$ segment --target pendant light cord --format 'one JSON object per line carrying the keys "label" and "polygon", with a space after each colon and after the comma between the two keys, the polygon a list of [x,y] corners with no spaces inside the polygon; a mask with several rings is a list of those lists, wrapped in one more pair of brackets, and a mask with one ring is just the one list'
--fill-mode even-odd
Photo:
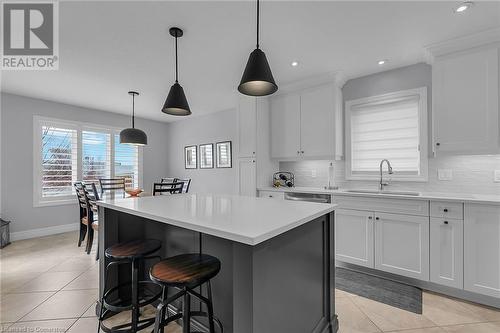
{"label": "pendant light cord", "polygon": [[132,122],[132,128],[135,128],[135,94],[132,94],[133,100],[133,107]]}
{"label": "pendant light cord", "polygon": [[257,26],[256,33],[257,39],[256,48],[259,49],[259,24],[260,6],[260,2],[261,1],[257,0]]}
{"label": "pendant light cord", "polygon": [[175,75],[176,75],[175,82],[178,83],[178,55],[177,38],[178,40],[177,31],[175,34],[175,60],[176,64]]}

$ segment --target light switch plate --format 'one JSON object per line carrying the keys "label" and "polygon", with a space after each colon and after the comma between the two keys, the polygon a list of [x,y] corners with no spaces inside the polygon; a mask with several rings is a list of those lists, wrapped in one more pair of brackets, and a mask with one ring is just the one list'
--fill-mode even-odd
{"label": "light switch plate", "polygon": [[500,182],[500,170],[494,170],[494,182]]}
{"label": "light switch plate", "polygon": [[438,169],[438,180],[449,181],[453,179],[453,174],[452,169]]}
{"label": "light switch plate", "polygon": [[312,169],[311,172],[311,176],[312,178],[316,178],[316,169]]}

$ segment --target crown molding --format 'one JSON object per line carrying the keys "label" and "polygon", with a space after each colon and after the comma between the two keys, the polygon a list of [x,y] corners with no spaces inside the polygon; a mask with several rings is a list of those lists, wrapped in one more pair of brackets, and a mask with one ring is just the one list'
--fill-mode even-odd
{"label": "crown molding", "polygon": [[330,72],[326,74],[322,75],[316,76],[311,77],[297,81],[284,84],[279,84],[279,89],[277,93],[272,96],[277,95],[298,91],[309,88],[326,84],[334,84],[342,86],[345,82],[343,78],[344,77],[340,71],[336,71],[334,72]]}
{"label": "crown molding", "polygon": [[434,62],[434,58],[448,54],[465,50],[490,44],[500,43],[500,27],[499,27],[476,33],[428,45],[424,47],[424,56],[426,63],[431,64]]}

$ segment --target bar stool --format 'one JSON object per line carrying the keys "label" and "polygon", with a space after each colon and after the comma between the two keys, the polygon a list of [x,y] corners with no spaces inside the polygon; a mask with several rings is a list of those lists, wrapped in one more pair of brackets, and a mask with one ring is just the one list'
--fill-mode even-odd
{"label": "bar stool", "polygon": [[[141,308],[158,300],[162,294],[162,290],[156,284],[149,280],[145,281],[139,280],[139,266],[143,264],[146,259],[162,259],[158,256],[149,256],[161,249],[161,242],[157,240],[136,240],[133,241],[115,244],[105,250],[105,256],[112,260],[106,267],[106,277],[104,285],[104,292],[102,297],[99,317],[98,332],[102,328],[103,331],[109,333],[120,333],[137,332],[153,324],[156,318],[139,320]],[[110,267],[122,264],[131,264],[132,271],[131,282],[117,285],[107,290],[107,281]],[[112,327],[108,327],[104,325],[103,320],[110,312],[117,313],[128,310],[132,310],[131,322]],[[126,285],[131,285],[131,300],[126,300],[113,301],[109,298],[116,292],[123,289]],[[147,290],[149,285],[154,290]]]}
{"label": "bar stool", "polygon": [[[182,318],[183,324],[183,333],[190,333],[190,319],[197,316],[208,317],[209,327],[209,333],[215,333],[214,320],[223,332],[221,322],[214,318],[210,280],[219,273],[221,266],[220,260],[212,256],[205,254],[182,254],[165,259],[153,265],[150,270],[150,279],[163,287],[161,302],[157,309],[155,324],[153,333],[163,333],[164,328],[168,323]],[[183,298],[183,311],[169,317],[168,309],[168,305],[181,297]],[[207,306],[207,311],[191,311],[190,307],[191,299],[192,295]],[[193,290],[197,287],[206,284],[207,290],[207,298]],[[167,296],[169,286],[180,290],[171,297]]]}

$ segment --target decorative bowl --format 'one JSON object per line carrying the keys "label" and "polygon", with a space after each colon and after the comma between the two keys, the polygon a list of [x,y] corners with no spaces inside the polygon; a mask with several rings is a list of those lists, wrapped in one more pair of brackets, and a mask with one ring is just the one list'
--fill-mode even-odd
{"label": "decorative bowl", "polygon": [[126,189],[125,192],[132,197],[136,197],[137,196],[144,191],[141,189]]}

